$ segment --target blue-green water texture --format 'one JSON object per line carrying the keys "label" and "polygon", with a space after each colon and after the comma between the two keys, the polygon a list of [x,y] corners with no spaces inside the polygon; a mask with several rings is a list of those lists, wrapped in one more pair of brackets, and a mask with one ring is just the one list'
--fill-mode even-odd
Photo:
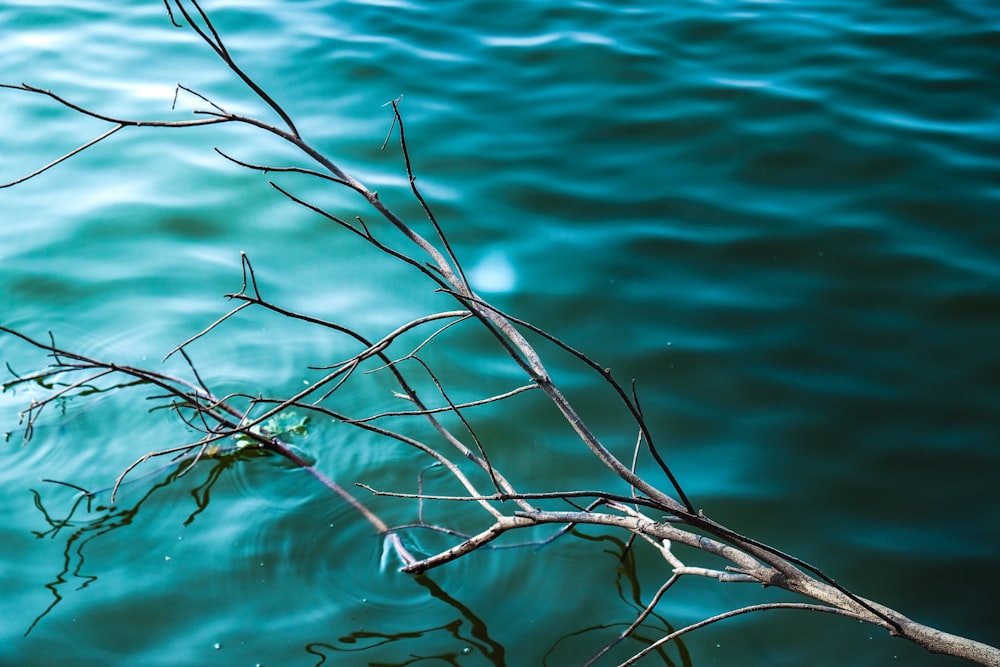
{"label": "blue-green water texture", "polygon": [[[761,1],[204,0],[232,57],[289,112],[303,136],[429,237],[434,230],[411,194],[397,135],[388,103],[398,97],[416,180],[480,295],[550,332],[635,385],[651,432],[695,506],[724,524],[813,563],[856,592],[933,626],[996,644],[1000,635],[1000,4],[981,0],[839,2]],[[306,473],[267,457],[201,462],[180,478],[161,458],[136,468],[112,509],[107,490],[86,502],[75,488],[106,489],[127,465],[148,451],[180,446],[199,437],[140,388],[78,397],[48,407],[27,445],[17,415],[46,390],[29,384],[0,395],[0,562],[0,665],[461,665],[580,665],[628,626],[669,575],[669,564],[642,543],[621,558],[626,534],[587,528],[545,546],[484,550],[418,578],[400,573],[370,524]],[[241,252],[251,259],[262,295],[285,308],[342,323],[375,340],[414,317],[456,307],[429,279],[278,193],[268,180],[340,216],[385,229],[360,197],[332,183],[241,168],[212,149],[254,164],[303,165],[305,159],[273,136],[248,126],[216,125],[189,129],[126,128],[21,185],[0,190],[0,324],[94,357],[186,374],[184,360],[162,356],[226,312],[242,282]],[[182,121],[209,104],[177,83],[232,111],[278,120],[189,28],[172,26],[162,2],[20,1],[0,5],[0,83],[36,85],[108,117]],[[642,664],[741,665],[955,665],[869,626],[827,615],[777,610],[706,627]],[[359,348],[345,337],[250,308],[188,348],[202,378],[217,393],[290,394]],[[493,461],[520,490],[627,489],[596,461],[537,391],[468,414]],[[393,525],[418,521],[413,501],[369,495],[355,481],[386,490],[458,492],[423,454],[317,417],[294,445]],[[34,94],[0,89],[0,183],[29,174],[114,127]],[[666,595],[647,624],[598,663],[613,665],[669,630],[746,603],[791,599],[759,587],[686,579]],[[442,333],[426,350],[459,402],[524,383],[495,353],[495,344],[468,323]],[[553,377],[611,450],[628,462],[638,433],[599,376],[554,346],[533,337]],[[352,415],[404,408],[377,374],[336,399]],[[12,336],[0,336],[4,381],[44,368],[46,355]],[[472,533],[489,518],[469,505],[438,503],[429,519]],[[451,538],[415,530],[405,535],[414,551],[430,553]],[[668,489],[656,465],[642,457],[639,472]],[[435,441],[431,427],[413,422],[411,436]],[[723,565],[678,551],[690,564]]]}

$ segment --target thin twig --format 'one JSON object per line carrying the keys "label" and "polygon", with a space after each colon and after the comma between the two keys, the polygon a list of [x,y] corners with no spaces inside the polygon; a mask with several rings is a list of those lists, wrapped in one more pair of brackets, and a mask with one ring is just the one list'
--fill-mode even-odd
{"label": "thin twig", "polygon": [[468,289],[468,283],[463,269],[436,217],[417,186],[415,173],[413,169],[405,134],[404,122],[399,110],[399,104],[402,100],[402,96],[391,101],[394,117],[394,124],[398,124],[401,150],[404,158],[405,167],[411,190],[433,227],[446,251],[460,278],[462,284]]}
{"label": "thin twig", "polygon": [[35,177],[86,149],[109,137],[126,126],[120,123],[111,129],[92,140],[82,145],[40,168],[22,177],[10,182],[4,184],[0,184],[0,189],[11,187],[17,185]]}
{"label": "thin twig", "polygon": [[172,349],[163,357],[162,362],[166,361],[177,352],[210,332],[222,323],[235,315],[245,308],[249,307],[253,303],[247,302],[236,307],[217,319],[203,330],[187,339]]}
{"label": "thin twig", "polygon": [[583,667],[589,667],[594,664],[603,656],[628,637],[645,621],[662,598],[665,593],[680,579],[679,575],[674,574],[663,584],[659,588],[649,603],[644,608],[634,621],[612,641],[606,645],[583,665]]}
{"label": "thin twig", "polygon": [[624,662],[619,664],[618,667],[629,667],[650,653],[679,637],[690,632],[723,620],[748,613],[781,609],[791,609],[821,612],[844,616],[860,620],[867,620],[863,616],[843,609],[808,603],[765,603],[763,604],[751,605],[719,614],[671,633],[654,642]]}
{"label": "thin twig", "polygon": [[[349,419],[347,423],[361,423],[389,417],[416,416],[452,411],[452,406],[443,406],[436,408],[430,408],[422,410],[398,411],[387,411],[366,417]],[[458,404],[454,407],[462,409],[495,403],[526,391],[538,389],[536,384],[525,385],[504,393],[491,396],[487,398],[470,401]]]}

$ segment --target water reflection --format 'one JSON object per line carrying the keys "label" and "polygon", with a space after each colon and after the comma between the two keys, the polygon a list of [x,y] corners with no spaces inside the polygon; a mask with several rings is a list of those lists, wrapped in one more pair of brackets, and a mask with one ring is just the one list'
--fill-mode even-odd
{"label": "water reflection", "polygon": [[457,667],[468,664],[469,656],[480,656],[487,664],[499,667],[506,665],[506,648],[491,637],[487,625],[472,609],[451,596],[427,575],[415,576],[415,582],[425,588],[430,596],[452,608],[459,614],[452,621],[429,627],[393,633],[370,630],[360,630],[339,638],[335,643],[316,642],[306,646],[306,652],[319,657],[317,667],[324,664],[329,656],[340,653],[365,652],[379,647],[417,642],[421,646],[426,646],[429,640],[440,634],[450,637],[454,640],[445,642],[452,648],[432,655],[424,655],[417,649],[406,648],[400,651],[408,656],[399,662],[387,662],[380,660],[378,664],[387,667],[401,667],[422,662],[436,662]]}
{"label": "water reflection", "polygon": [[[575,530],[573,536],[587,541],[608,543],[605,552],[615,556],[619,562],[614,584],[618,598],[635,613],[626,620],[610,623],[596,623],[560,637],[546,654],[542,664],[548,667],[554,667],[568,662],[565,653],[579,654],[578,646],[583,638],[593,635],[603,645],[585,665],[600,664],[598,660],[618,648],[623,659],[637,652],[638,647],[644,647],[675,631],[675,627],[664,617],[653,609],[638,627],[623,637],[634,620],[640,616],[651,602],[644,599],[634,548],[634,536],[625,541],[614,535],[606,534],[594,535]],[[692,666],[691,657],[683,641],[676,639],[665,646],[661,646],[652,654],[658,657],[663,665],[670,667],[688,667]],[[619,631],[618,636],[608,642],[608,638],[617,627]],[[618,664],[621,660],[613,660],[608,664]],[[676,657],[671,657],[670,651],[676,651]]]}
{"label": "water reflection", "polygon": [[[510,637],[511,619],[489,613],[493,605],[487,602],[490,596],[467,590],[467,595],[488,603],[470,607],[452,595],[427,574],[414,577],[414,582],[426,590],[429,597],[453,611],[450,617],[447,611],[428,612],[419,617],[433,620],[418,621],[406,629],[397,629],[398,616],[387,616],[384,622],[393,624],[393,629],[367,627],[328,641],[313,642],[306,645],[305,651],[317,657],[316,666],[339,663],[338,654],[361,653],[379,657],[375,663],[382,667],[400,667],[418,664],[437,664],[467,667],[473,663],[500,667],[516,663],[524,648],[511,643],[506,646],[498,636]],[[615,664],[676,629],[667,619],[653,611],[636,630],[624,637],[625,631],[644,610],[652,597],[648,590],[644,595],[631,542],[609,535],[590,535],[574,530],[562,535],[562,539],[580,538],[586,541],[607,543],[606,551],[619,561],[614,587],[628,612],[620,621],[608,622],[603,610],[594,610],[593,617],[599,622],[552,639],[541,663],[545,667],[555,667],[567,664],[590,665]],[[693,663],[689,651],[681,640],[676,640],[648,656],[646,662],[674,667],[690,667]],[[533,544],[536,549],[545,548],[551,541]],[[515,636],[513,642],[524,642],[525,638]],[[494,590],[493,595],[505,595]]]}
{"label": "water reflection", "polygon": [[[49,606],[36,616],[24,634],[28,635],[64,599],[62,592],[71,582],[80,582],[75,591],[83,590],[99,579],[98,575],[83,573],[86,558],[84,552],[90,542],[115,530],[132,524],[147,501],[160,491],[191,471],[190,464],[198,453],[194,452],[177,459],[167,466],[127,483],[132,486],[153,477],[166,475],[147,489],[139,499],[130,504],[102,504],[100,499],[109,495],[113,486],[93,492],[67,482],[46,479],[42,481],[74,489],[79,491],[68,512],[60,518],[48,509],[39,490],[31,489],[35,506],[41,513],[49,528],[43,531],[31,531],[39,539],[65,539],[62,568],[45,587],[51,591],[53,598]],[[189,525],[208,507],[212,489],[225,471],[230,469],[238,462],[247,458],[255,458],[269,454],[259,450],[242,449],[199,461],[197,466],[198,470],[207,470],[204,480],[189,491],[196,505],[183,523]]]}

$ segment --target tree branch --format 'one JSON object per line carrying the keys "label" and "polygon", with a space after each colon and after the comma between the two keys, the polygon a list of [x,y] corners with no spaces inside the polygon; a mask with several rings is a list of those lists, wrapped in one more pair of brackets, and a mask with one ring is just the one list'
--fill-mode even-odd
{"label": "tree branch", "polygon": [[[276,136],[299,150],[320,168],[260,165],[215,150],[228,162],[256,171],[299,175],[354,191],[403,238],[396,249],[379,240],[359,215],[354,224],[272,182],[272,187],[290,201],[329,220],[366,242],[370,248],[415,268],[433,290],[451,296],[460,308],[417,317],[374,339],[347,326],[287,309],[262,297],[249,258],[241,252],[243,283],[239,291],[225,296],[240,303],[168,352],[163,361],[180,352],[194,380],[88,357],[39,340],[1,325],[0,330],[44,352],[52,361],[47,369],[5,383],[4,388],[37,381],[50,393],[21,412],[25,443],[31,439],[38,416],[54,401],[92,393],[150,385],[185,426],[199,434],[198,440],[141,454],[116,477],[111,499],[133,470],[153,458],[179,454],[174,479],[211,455],[228,438],[280,455],[312,476],[357,511],[401,558],[403,572],[422,573],[490,545],[505,533],[550,524],[558,526],[560,536],[576,525],[604,526],[657,549],[672,573],[627,629],[591,659],[589,665],[638,629],[673,583],[683,576],[709,577],[725,583],[755,582],[788,590],[819,603],[778,603],[753,605],[719,614],[662,637],[622,664],[629,665],[683,634],[741,614],[776,609],[796,609],[841,615],[875,625],[928,649],[1000,667],[1000,649],[923,626],[888,607],[852,593],[812,565],[715,522],[697,511],[655,445],[633,382],[628,391],[607,368],[550,333],[507,314],[475,294],[441,225],[418,187],[398,99],[392,101],[392,129],[398,128],[403,165],[413,196],[433,230],[432,241],[387,207],[377,194],[304,139],[283,107],[234,60],[213,22],[197,0],[163,0],[171,22],[180,27],[179,16],[261,103],[279,116],[279,125],[228,111],[206,96],[180,84],[175,89],[195,96],[210,107],[193,111],[197,118],[179,121],[123,119],[81,107],[53,92],[25,84],[0,84],[4,88],[42,96],[83,116],[109,123],[114,127],[49,163],[0,187],[11,187],[36,177],[128,127],[186,128],[236,122]],[[424,492],[424,473],[418,474],[418,494],[378,491],[365,484],[359,485],[373,494],[418,500],[417,523],[393,527],[267,428],[270,421],[293,409],[329,417],[353,428],[416,449],[438,465],[466,492],[463,496]],[[264,396],[250,390],[216,398],[185,351],[230,319],[247,316],[255,305],[302,325],[346,336],[360,350],[336,364],[310,367],[324,375],[292,395]],[[520,493],[489,459],[483,430],[478,430],[468,409],[497,402],[537,388],[571,428],[577,440],[611,473],[608,488],[625,487],[623,492],[580,490]],[[495,341],[498,358],[517,365],[527,378],[515,389],[459,401],[440,379],[445,376],[421,355],[441,342],[448,327],[477,324]],[[529,337],[536,334],[599,375],[631,417],[622,432],[637,435],[632,461],[624,462],[601,441],[551,377]],[[376,373],[389,375],[413,409],[350,415],[336,403],[347,387]],[[472,535],[424,522],[424,501],[473,502],[489,523]],[[402,535],[410,528],[434,529],[459,541],[435,554],[414,554],[404,545]],[[636,463],[642,442],[669,482],[668,491],[638,475]],[[722,559],[726,566],[686,565],[671,551],[672,544],[683,544],[712,559]],[[413,420],[433,428],[428,440],[417,439],[396,424]],[[415,386],[429,387],[443,405],[431,407],[418,397]],[[451,412],[464,432],[459,438],[437,416]],[[574,511],[551,511],[532,502],[559,500]],[[488,478],[496,493],[485,495],[478,491],[473,476]],[[403,337],[421,333],[420,342],[399,354]],[[422,326],[437,326],[429,335]]]}

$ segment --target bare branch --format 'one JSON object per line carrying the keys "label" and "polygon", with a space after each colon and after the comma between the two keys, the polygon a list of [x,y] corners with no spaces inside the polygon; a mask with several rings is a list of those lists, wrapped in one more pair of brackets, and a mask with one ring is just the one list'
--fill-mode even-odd
{"label": "bare branch", "polygon": [[0,184],[0,189],[2,189],[17,185],[37,176],[51,168],[72,157],[78,153],[96,144],[125,127],[123,124],[117,124],[115,127],[92,140],[82,145],[40,168],[24,176],[4,184]]}
{"label": "bare branch", "polygon": [[408,147],[405,137],[405,131],[404,122],[399,110],[399,104],[402,100],[402,96],[391,101],[393,112],[393,123],[399,127],[400,146],[403,154],[406,171],[411,190],[435,230],[451,261],[455,267],[462,284],[468,288],[468,282],[464,272],[454,252],[436,217],[424,198],[416,184],[416,178],[412,165]]}
{"label": "bare branch", "polygon": [[618,667],[627,667],[634,664],[647,655],[673,640],[687,633],[732,617],[755,612],[782,609],[792,609],[827,613],[844,616],[861,620],[867,620],[854,613],[845,610],[819,605],[804,603],[767,603],[765,604],[751,605],[719,614],[671,633],[653,643],[624,662],[619,664]]}
{"label": "bare branch", "polygon": [[[48,97],[60,104],[82,115],[104,121],[117,126],[128,127],[169,128],[185,128],[217,124],[236,120],[236,117],[216,116],[210,118],[179,121],[142,120],[118,118],[87,109],[69,101],[51,91],[35,87],[25,83],[18,85],[0,84],[0,87],[15,90],[20,90]],[[96,141],[89,144],[93,145]]]}
{"label": "bare branch", "polygon": [[272,173],[294,173],[313,177],[329,181],[333,183],[350,187],[350,183],[334,176],[311,169],[300,167],[282,167],[270,165],[260,165],[240,160],[217,148],[212,149],[221,156],[239,166],[249,169],[259,171],[265,174]]}
{"label": "bare branch", "polygon": [[[224,44],[213,23],[196,0],[190,0],[204,23],[210,35],[194,20],[184,5],[183,0],[173,0],[173,3],[185,18],[189,25],[209,46],[215,50],[225,64],[252,90],[254,94],[274,110],[285,124],[293,137],[299,139],[299,133],[291,119],[281,106],[254,81],[243,69],[239,67],[230,55]],[[171,21],[174,15],[171,11]]]}
{"label": "bare branch", "polygon": [[[41,174],[128,127],[185,128],[236,122],[276,136],[299,150],[320,168],[263,165],[238,159],[216,148],[219,156],[245,169],[298,175],[347,188],[359,195],[404,238],[391,247],[381,240],[382,229],[356,216],[352,223],[272,182],[271,186],[290,201],[332,221],[378,251],[417,269],[433,288],[454,298],[460,308],[417,317],[374,340],[347,326],[283,308],[262,298],[249,257],[241,253],[242,287],[227,297],[241,303],[166,353],[164,361],[180,351],[194,380],[99,360],[58,347],[50,333],[48,344],[0,325],[0,330],[38,348],[51,359],[48,368],[4,384],[4,388],[36,381],[48,392],[21,412],[25,442],[30,439],[39,416],[53,401],[147,384],[174,414],[179,424],[198,433],[196,441],[144,453],[119,473],[111,490],[111,500],[135,469],[150,459],[173,455],[170,480],[181,476],[209,457],[249,446],[282,456],[348,503],[385,538],[386,551],[396,551],[406,572],[423,572],[489,546],[507,532],[551,524],[559,527],[552,540],[581,524],[627,531],[627,549],[646,545],[660,553],[671,574],[645,606],[637,592],[634,598],[639,612],[626,629],[587,662],[591,665],[644,624],[664,595],[683,575],[706,577],[726,583],[755,582],[788,590],[820,603],[780,603],[753,605],[719,614],[662,637],[622,664],[629,665],[685,633],[740,614],[777,609],[797,609],[837,614],[867,622],[929,649],[1000,667],[1000,650],[923,626],[889,608],[852,593],[811,564],[721,525],[696,510],[653,441],[634,381],[626,388],[595,360],[542,329],[504,313],[474,293],[444,230],[418,187],[399,102],[391,100],[392,120],[383,149],[396,128],[411,192],[433,230],[430,240],[387,207],[373,191],[304,139],[283,107],[238,64],[198,0],[163,0],[173,26],[180,16],[252,94],[281,119],[278,125],[247,115],[230,113],[207,96],[179,83],[174,90],[174,107],[181,91],[193,96],[210,107],[193,111],[197,118],[180,121],[122,119],[79,106],[53,92],[25,84],[0,86],[42,96],[80,115],[112,124],[112,128],[37,170],[0,187],[11,187]],[[340,363],[309,368],[324,372],[320,379],[291,396],[264,396],[251,391],[215,397],[188,354],[187,348],[254,304],[303,325],[343,334],[361,349]],[[417,476],[417,493],[377,491],[367,484],[357,485],[374,495],[417,500],[417,523],[392,527],[273,432],[268,422],[290,408],[329,417],[353,428],[411,447],[427,456],[466,492],[462,495],[435,494],[422,469]],[[539,388],[592,455],[615,476],[609,479],[624,492],[578,490],[520,493],[492,464],[468,409],[493,403]],[[442,374],[419,356],[444,344],[443,332],[465,322],[476,322],[496,341],[498,358],[511,361],[525,373],[526,384],[502,393],[457,402],[441,380]],[[527,336],[542,337],[598,374],[638,427],[630,462],[619,459],[596,435],[553,380]],[[388,373],[399,389],[393,394],[413,404],[413,409],[379,412],[369,416],[347,414],[337,405],[349,380],[376,373]],[[472,535],[425,522],[424,507],[427,501],[476,503],[488,517],[489,526]],[[409,553],[399,535],[416,527],[457,537],[459,543],[423,559]],[[638,474],[642,444],[670,482],[667,491]],[[684,564],[671,549],[680,543],[726,565]],[[444,405],[429,408],[413,388],[432,386]],[[434,429],[426,441],[410,436],[409,417]],[[443,413],[453,413],[466,433],[461,439],[437,418]],[[469,476],[488,475],[496,492],[482,495]],[[403,336],[419,332],[424,338],[400,357]],[[535,506],[534,501],[560,501],[573,511],[552,511]],[[234,436],[240,447],[228,449],[215,444]],[[430,334],[420,327],[442,321]],[[84,488],[61,482],[91,497]],[[634,433],[635,426],[625,426],[623,433]]]}
{"label": "bare branch", "polygon": [[[416,416],[452,411],[452,406],[436,408],[430,408],[422,410],[382,412],[368,417],[349,419],[346,423],[361,423],[389,417]],[[531,384],[514,389],[510,391],[485,398],[454,405],[457,409],[462,409],[495,403],[527,391],[537,389],[537,385]]]}
{"label": "bare branch", "polygon": [[680,575],[674,573],[658,590],[649,603],[636,618],[616,639],[609,643],[584,664],[583,667],[589,667],[598,661],[602,657],[625,639],[633,634],[652,612],[663,596],[679,579]]}
{"label": "bare branch", "polygon": [[646,499],[612,494],[604,491],[584,490],[542,492],[497,493],[486,496],[463,496],[415,493],[394,492],[378,490],[364,483],[356,483],[356,485],[369,491],[374,495],[401,498],[455,502],[470,502],[493,501],[504,502],[514,500],[534,500],[547,499],[568,501],[569,498],[598,498],[598,504],[614,501],[644,504],[652,509],[657,509],[655,503]]}
{"label": "bare branch", "polygon": [[219,325],[245,308],[254,305],[250,302],[246,302],[238,306],[216,320],[211,324],[200,332],[190,337],[180,344],[176,346],[165,355],[161,361],[165,362],[174,354],[179,351],[183,351],[186,346],[210,332]]}

